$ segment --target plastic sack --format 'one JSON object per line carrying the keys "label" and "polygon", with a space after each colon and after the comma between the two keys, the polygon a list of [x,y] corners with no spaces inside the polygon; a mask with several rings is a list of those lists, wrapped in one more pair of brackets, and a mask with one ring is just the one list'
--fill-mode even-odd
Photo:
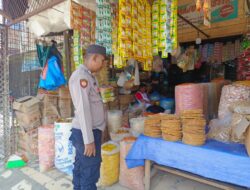
{"label": "plastic sack", "polygon": [[110,132],[115,133],[122,127],[122,111],[120,110],[109,110],[108,113],[108,128]]}
{"label": "plastic sack", "polygon": [[118,181],[119,177],[119,173],[120,153],[120,149],[118,144],[114,142],[110,141],[108,142],[103,144],[101,149],[102,159],[101,167],[100,172],[100,178],[98,184],[98,186],[105,187],[110,186],[114,184]]}
{"label": "plastic sack", "polygon": [[232,116],[233,115],[229,114],[222,119],[214,119],[210,121],[209,125],[209,129],[208,138],[209,138],[224,142],[229,142],[231,138],[231,124]]}
{"label": "plastic sack", "polygon": [[166,110],[170,110],[170,114],[174,109],[174,99],[172,98],[162,98],[160,101],[160,106]]}
{"label": "plastic sack", "polygon": [[55,167],[59,170],[69,175],[72,175],[73,163],[74,162],[75,150],[73,146],[71,141],[69,139],[71,132],[72,125],[71,120],[59,122],[55,122],[54,132],[55,136]]}
{"label": "plastic sack", "polygon": [[41,172],[44,172],[50,169],[54,166],[55,150],[54,128],[54,125],[45,125],[47,126],[42,126],[38,128],[38,147],[39,163],[39,167]]}
{"label": "plastic sack", "polygon": [[126,137],[130,136],[130,134],[129,129],[125,128],[123,128],[119,129],[116,133],[112,133],[111,131],[110,136],[111,140],[118,143],[119,142],[125,138]]}
{"label": "plastic sack", "polygon": [[250,115],[250,101],[241,101],[233,103],[232,103],[229,108],[230,111],[240,114],[246,114]]}
{"label": "plastic sack", "polygon": [[231,125],[232,131],[231,137],[231,141],[243,144],[245,139],[245,134],[244,134],[249,126],[250,126],[250,121],[247,120],[245,116],[237,113],[234,113],[232,117]]}
{"label": "plastic sack", "polygon": [[131,134],[136,137],[137,137],[141,134],[143,134],[144,130],[144,122],[145,118],[144,117],[141,117],[137,118],[133,118],[129,120],[131,129],[130,130]]}
{"label": "plastic sack", "polygon": [[45,89],[48,90],[55,90],[59,88],[60,86],[64,86],[66,83],[66,81],[62,71],[60,67],[61,63],[60,65],[59,59],[55,56],[52,56],[47,62],[40,77],[39,88]]}
{"label": "plastic sack", "polygon": [[126,160],[125,160],[127,155],[136,139],[137,138],[133,138],[129,137],[131,138],[126,138],[122,141],[120,143],[120,147],[121,151],[120,156],[120,173],[119,182],[121,185],[133,190],[144,190],[144,167],[138,167],[130,169],[129,170],[126,164]]}
{"label": "plastic sack", "polygon": [[219,118],[223,118],[225,116],[230,112],[229,108],[231,104],[240,101],[249,101],[250,99],[250,87],[241,85],[227,85],[223,87],[222,91],[221,96],[218,113]]}
{"label": "plastic sack", "polygon": [[183,84],[175,87],[175,92],[176,110],[176,114],[181,114],[179,113],[185,110],[200,109],[204,111],[204,89],[202,84]]}

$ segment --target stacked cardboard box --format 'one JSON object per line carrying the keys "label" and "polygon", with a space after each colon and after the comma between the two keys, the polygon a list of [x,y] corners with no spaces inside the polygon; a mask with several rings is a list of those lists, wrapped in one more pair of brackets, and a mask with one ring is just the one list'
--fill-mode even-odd
{"label": "stacked cardboard box", "polygon": [[28,96],[24,97],[17,100],[13,103],[13,108],[15,111],[16,116],[18,124],[19,124],[18,133],[18,149],[20,153],[24,154],[27,158],[31,159],[33,156],[37,156],[37,130],[39,125],[40,127],[41,123],[41,113],[39,108],[40,104],[40,100],[34,97]]}
{"label": "stacked cardboard box", "polygon": [[61,87],[59,90],[59,101],[58,105],[61,118],[70,118],[72,115],[72,106],[70,93],[68,87]]}
{"label": "stacked cardboard box", "polygon": [[58,105],[58,93],[52,92],[45,92],[47,93],[42,93],[37,95],[38,99],[39,98],[41,102],[42,121],[42,125],[45,125],[54,124],[55,121],[59,118]]}

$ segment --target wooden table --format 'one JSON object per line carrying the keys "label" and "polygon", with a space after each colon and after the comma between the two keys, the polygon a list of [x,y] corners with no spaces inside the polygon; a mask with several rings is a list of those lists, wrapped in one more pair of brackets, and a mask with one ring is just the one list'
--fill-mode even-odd
{"label": "wooden table", "polygon": [[151,178],[151,169],[152,167],[156,169],[157,170],[165,171],[166,172],[179,176],[196,181],[202,183],[209,185],[225,190],[233,190],[238,189],[236,190],[244,189],[237,186],[235,186],[225,183],[220,182],[215,180],[211,180],[200,176],[196,175],[180,170],[174,169],[169,167],[163,166],[156,164],[149,160],[146,160],[145,163],[145,190],[150,190]]}

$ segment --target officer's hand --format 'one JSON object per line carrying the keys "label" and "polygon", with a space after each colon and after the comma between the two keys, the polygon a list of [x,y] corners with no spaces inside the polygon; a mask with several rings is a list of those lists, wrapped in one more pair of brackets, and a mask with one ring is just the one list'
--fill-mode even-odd
{"label": "officer's hand", "polygon": [[89,157],[94,156],[96,156],[96,152],[95,143],[94,142],[90,144],[85,144],[85,148],[84,155]]}

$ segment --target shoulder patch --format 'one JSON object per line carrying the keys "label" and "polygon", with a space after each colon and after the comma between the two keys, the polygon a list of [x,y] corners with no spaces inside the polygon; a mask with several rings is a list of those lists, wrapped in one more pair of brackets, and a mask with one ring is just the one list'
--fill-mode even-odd
{"label": "shoulder patch", "polygon": [[86,88],[88,85],[88,81],[85,79],[81,79],[80,81],[80,85],[82,88]]}

